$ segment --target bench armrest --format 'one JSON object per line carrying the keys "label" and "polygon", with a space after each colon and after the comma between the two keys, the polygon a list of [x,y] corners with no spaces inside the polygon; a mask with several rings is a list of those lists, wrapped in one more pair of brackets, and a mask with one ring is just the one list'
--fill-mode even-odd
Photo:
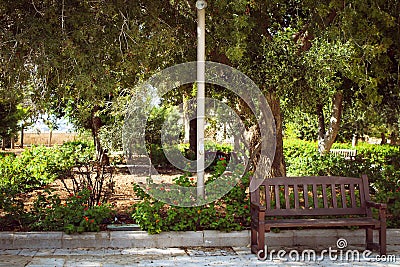
{"label": "bench armrest", "polygon": [[266,211],[266,207],[261,205],[262,204],[256,203],[250,203],[251,207],[252,208],[256,209],[258,211],[264,212]]}
{"label": "bench armrest", "polygon": [[366,201],[367,208],[368,207],[372,207],[378,209],[386,209],[387,207],[387,205],[382,203],[378,203],[368,200],[370,201]]}

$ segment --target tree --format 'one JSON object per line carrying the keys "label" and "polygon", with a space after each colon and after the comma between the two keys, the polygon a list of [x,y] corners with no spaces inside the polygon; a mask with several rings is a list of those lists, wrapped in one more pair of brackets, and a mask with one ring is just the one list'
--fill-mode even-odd
{"label": "tree", "polygon": [[[399,1],[379,0],[343,1],[339,0],[305,1],[218,0],[207,4],[207,59],[230,65],[245,73],[263,90],[274,115],[277,132],[277,148],[273,164],[273,176],[285,176],[282,135],[282,109],[300,109],[319,118],[319,145],[321,154],[327,152],[337,136],[345,106],[350,105],[368,108],[380,102],[386,89],[391,88],[394,95],[398,92],[399,40],[396,19],[399,13]],[[99,135],[102,125],[116,122],[109,114],[116,114],[114,107],[126,103],[135,85],[161,69],[179,63],[195,60],[196,26],[196,15],[194,2],[176,0],[166,1],[80,1],[74,0],[33,2],[26,0],[4,2],[0,4],[3,43],[1,47],[3,78],[5,82],[12,81],[6,88],[28,81],[31,73],[26,69],[27,63],[37,67],[37,76],[41,82],[35,101],[41,109],[61,116],[67,114],[77,127],[90,129],[99,154],[102,150]],[[212,87],[208,94],[226,101],[236,111],[245,123],[247,130],[254,129],[251,149],[253,158],[258,157],[257,148],[260,140],[256,122],[249,109],[237,96],[221,88]],[[182,90],[166,96],[164,102],[181,102]]]}

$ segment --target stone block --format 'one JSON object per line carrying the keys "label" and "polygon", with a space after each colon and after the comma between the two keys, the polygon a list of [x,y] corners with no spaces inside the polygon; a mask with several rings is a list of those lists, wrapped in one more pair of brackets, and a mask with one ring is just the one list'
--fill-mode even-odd
{"label": "stone block", "polygon": [[290,230],[285,230],[278,232],[279,233],[271,232],[265,233],[265,242],[268,247],[278,247],[289,246],[293,246],[294,242],[294,232]]}
{"label": "stone block", "polygon": [[0,232],[0,249],[12,249],[13,247],[13,242],[14,236],[13,232]]}
{"label": "stone block", "polygon": [[217,247],[223,246],[238,247],[244,247],[249,245],[250,243],[250,231],[246,231],[226,232],[214,231],[210,230],[206,230],[205,232],[204,230],[204,246]]}
{"label": "stone block", "polygon": [[62,238],[62,248],[70,249],[71,248],[100,248],[109,247],[110,245],[109,238],[109,232],[95,232],[97,233],[92,233],[72,234],[70,235],[64,234]]}
{"label": "stone block", "polygon": [[61,240],[63,232],[32,232],[18,233],[18,232],[14,234],[13,248],[24,249],[50,249],[55,248],[53,249],[61,248],[62,245]]}

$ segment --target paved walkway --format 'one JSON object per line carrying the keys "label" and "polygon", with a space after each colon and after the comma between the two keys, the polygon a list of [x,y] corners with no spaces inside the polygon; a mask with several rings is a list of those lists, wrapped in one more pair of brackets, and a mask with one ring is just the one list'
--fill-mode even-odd
{"label": "paved walkway", "polygon": [[[400,266],[400,247],[394,247],[388,252],[389,258],[380,262],[377,254],[373,253],[366,258],[361,257],[362,250],[360,250],[360,259],[349,253],[347,258],[351,261],[346,260],[345,251],[341,255],[340,251],[332,254],[325,253],[321,258],[321,252],[316,252],[315,257],[308,251],[306,252],[299,250],[299,261],[295,260],[296,253],[287,248],[285,257],[281,259],[277,259],[277,252],[269,251],[270,255],[274,255],[274,259],[258,260],[256,255],[249,253],[249,248],[245,247],[236,247],[212,248],[202,247],[192,248],[188,247],[186,248],[170,248],[160,249],[150,248],[142,249],[138,248],[124,249],[44,249],[0,250],[0,266],[14,267],[21,266],[27,266],[31,267],[36,266],[183,266],[187,267],[198,266]],[[393,259],[391,255],[396,255]],[[305,260],[301,260],[303,256]]]}

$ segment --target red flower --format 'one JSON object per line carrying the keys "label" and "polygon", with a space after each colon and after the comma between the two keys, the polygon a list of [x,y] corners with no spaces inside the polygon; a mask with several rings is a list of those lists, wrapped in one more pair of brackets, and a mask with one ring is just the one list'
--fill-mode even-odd
{"label": "red flower", "polygon": [[225,160],[225,157],[221,157],[220,160],[223,161]]}
{"label": "red flower", "polygon": [[244,209],[248,209],[248,205],[244,205]]}
{"label": "red flower", "polygon": [[94,223],[94,219],[92,219],[91,218],[90,223]]}
{"label": "red flower", "polygon": [[84,211],[87,211],[88,209],[88,207],[86,207],[85,206]]}
{"label": "red flower", "polygon": [[87,216],[83,216],[83,217],[86,221],[90,221],[89,220]]}
{"label": "red flower", "polygon": [[194,180],[193,176],[192,178],[190,178],[191,181],[195,181]]}
{"label": "red flower", "polygon": [[97,205],[100,206],[102,205],[102,202],[98,202]]}

